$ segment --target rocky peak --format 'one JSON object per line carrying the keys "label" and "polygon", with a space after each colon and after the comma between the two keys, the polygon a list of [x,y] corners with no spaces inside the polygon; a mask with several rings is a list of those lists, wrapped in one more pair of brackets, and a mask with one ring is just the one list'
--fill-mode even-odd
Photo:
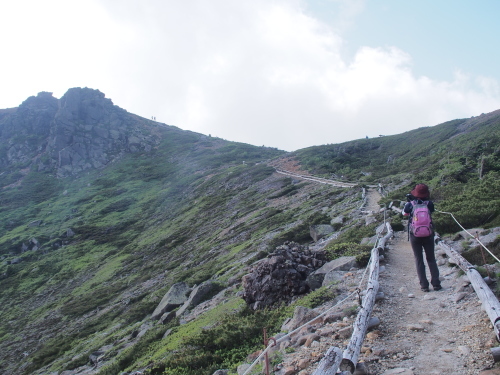
{"label": "rocky peak", "polygon": [[96,124],[105,119],[106,115],[118,108],[113,105],[111,99],[107,99],[103,93],[98,90],[95,90],[87,88],[73,88],[68,90],[60,100],[61,106],[61,110],[58,116],[78,122],[88,124]]}
{"label": "rocky peak", "polygon": [[60,177],[75,175],[86,170],[103,167],[113,160],[131,152],[148,152],[159,143],[159,136],[150,121],[133,115],[116,106],[98,90],[86,88],[72,88],[60,99],[54,98],[50,92],[41,92],[36,96],[29,97],[16,109],[2,111],[0,119],[0,159],[0,169],[21,165],[25,168],[35,166],[38,170],[53,173]]}
{"label": "rocky peak", "polygon": [[54,98],[51,92],[40,92],[36,96],[32,96],[25,100],[19,107],[20,110],[38,110],[57,109],[60,101],[56,98]]}

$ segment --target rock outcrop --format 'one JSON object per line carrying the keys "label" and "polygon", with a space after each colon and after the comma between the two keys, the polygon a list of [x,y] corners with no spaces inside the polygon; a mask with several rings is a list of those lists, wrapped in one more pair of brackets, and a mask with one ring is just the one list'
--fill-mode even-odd
{"label": "rock outcrop", "polygon": [[188,299],[188,296],[192,289],[184,282],[180,282],[173,285],[169,290],[164,296],[159,304],[154,311],[151,318],[154,320],[158,320],[165,313],[170,312],[176,308],[183,305]]}
{"label": "rock outcrop", "polygon": [[314,241],[316,242],[334,232],[334,229],[332,225],[326,224],[321,224],[317,225],[314,225],[310,227],[310,234]]}
{"label": "rock outcrop", "polygon": [[0,154],[0,168],[19,164],[35,166],[40,171],[53,172],[60,177],[77,174],[83,171],[95,168],[101,168],[127,153],[149,151],[159,143],[159,137],[156,133],[153,125],[136,116],[132,116],[124,110],[116,106],[99,91],[87,88],[72,88],[60,99],[54,98],[51,93],[43,92],[29,98],[18,107],[4,113],[0,118],[0,143],[6,145],[6,150]]}
{"label": "rock outcrop", "polygon": [[287,242],[282,246],[278,247],[275,251],[266,258],[260,261],[252,268],[251,272],[243,277],[243,284],[244,290],[243,299],[256,310],[271,306],[279,302],[289,302],[298,296],[307,293],[310,289],[306,282],[307,277],[314,271],[324,265],[326,261],[326,254],[322,251],[313,252],[307,249],[307,247],[291,242]]}
{"label": "rock outcrop", "polygon": [[187,310],[191,309],[212,296],[216,292],[219,290],[219,285],[215,283],[211,280],[207,280],[198,286],[194,287],[185,303],[181,307],[176,313],[176,316],[180,316]]}
{"label": "rock outcrop", "polygon": [[[325,277],[329,282],[339,279],[338,271],[346,271],[356,266],[356,258],[352,256],[338,258],[325,264],[320,268],[313,272],[307,277],[306,282],[310,289],[314,290],[324,285]],[[325,276],[331,274],[328,278]]]}

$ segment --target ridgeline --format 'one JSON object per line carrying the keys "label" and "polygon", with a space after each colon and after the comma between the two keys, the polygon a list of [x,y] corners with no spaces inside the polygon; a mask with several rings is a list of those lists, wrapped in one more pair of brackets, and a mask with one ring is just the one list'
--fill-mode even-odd
{"label": "ridgeline", "polygon": [[[375,212],[371,221],[360,212],[361,187],[381,183],[387,193],[379,203],[383,206],[398,205],[415,182],[425,182],[431,187],[433,198],[440,210],[453,212],[466,227],[487,229],[500,226],[500,111],[390,136],[313,147],[289,153],[272,148],[254,146],[199,134],[136,116],[116,106],[96,89],[72,88],[60,100],[45,92],[29,98],[18,107],[0,111],[0,372],[7,374],[120,374],[140,370],[150,374],[212,374],[220,368],[234,372],[248,355],[261,347],[263,326],[272,334],[279,331],[284,319],[292,314],[295,306],[314,307],[332,297],[329,290],[302,283],[282,297],[266,302],[267,309],[245,303],[242,279],[254,265],[284,246],[296,247],[294,277],[305,279],[320,266],[320,262],[302,260],[300,253],[317,260],[316,252],[324,252],[325,262],[345,255],[355,256],[361,263],[382,213]],[[186,285],[180,302],[151,319],[154,311],[173,286]],[[355,187],[338,187],[276,173],[276,169],[350,183]],[[434,217],[438,232],[452,236],[461,229],[448,216]],[[403,230],[401,218],[395,210],[386,212],[395,230]],[[473,264],[480,263],[473,248],[464,247],[463,253]],[[492,243],[493,252],[500,254],[499,239]]]}

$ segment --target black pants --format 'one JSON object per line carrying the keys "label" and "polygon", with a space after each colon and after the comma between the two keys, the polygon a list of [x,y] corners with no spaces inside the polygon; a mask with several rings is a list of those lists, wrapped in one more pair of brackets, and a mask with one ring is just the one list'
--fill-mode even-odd
{"label": "black pants", "polygon": [[434,237],[433,235],[426,237],[416,237],[412,234],[410,234],[410,241],[414,254],[417,272],[421,288],[429,288],[429,283],[426,274],[423,256],[423,251],[425,254],[427,263],[431,276],[431,283],[433,287],[440,287],[439,272],[434,253]]}

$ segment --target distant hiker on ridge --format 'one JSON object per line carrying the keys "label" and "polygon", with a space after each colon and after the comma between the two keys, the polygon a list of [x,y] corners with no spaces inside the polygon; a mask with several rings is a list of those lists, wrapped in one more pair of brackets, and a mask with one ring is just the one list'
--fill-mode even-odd
{"label": "distant hiker on ridge", "polygon": [[409,216],[408,228],[409,232],[409,238],[413,251],[416,265],[417,273],[422,291],[429,292],[429,282],[426,276],[425,266],[423,256],[423,251],[425,252],[427,263],[431,276],[431,283],[436,291],[442,289],[439,277],[439,270],[436,261],[434,251],[434,232],[432,223],[431,214],[434,210],[434,206],[433,202],[429,200],[430,195],[428,186],[424,184],[417,184],[413,190],[406,196],[408,201],[405,205],[403,211],[403,216]]}

